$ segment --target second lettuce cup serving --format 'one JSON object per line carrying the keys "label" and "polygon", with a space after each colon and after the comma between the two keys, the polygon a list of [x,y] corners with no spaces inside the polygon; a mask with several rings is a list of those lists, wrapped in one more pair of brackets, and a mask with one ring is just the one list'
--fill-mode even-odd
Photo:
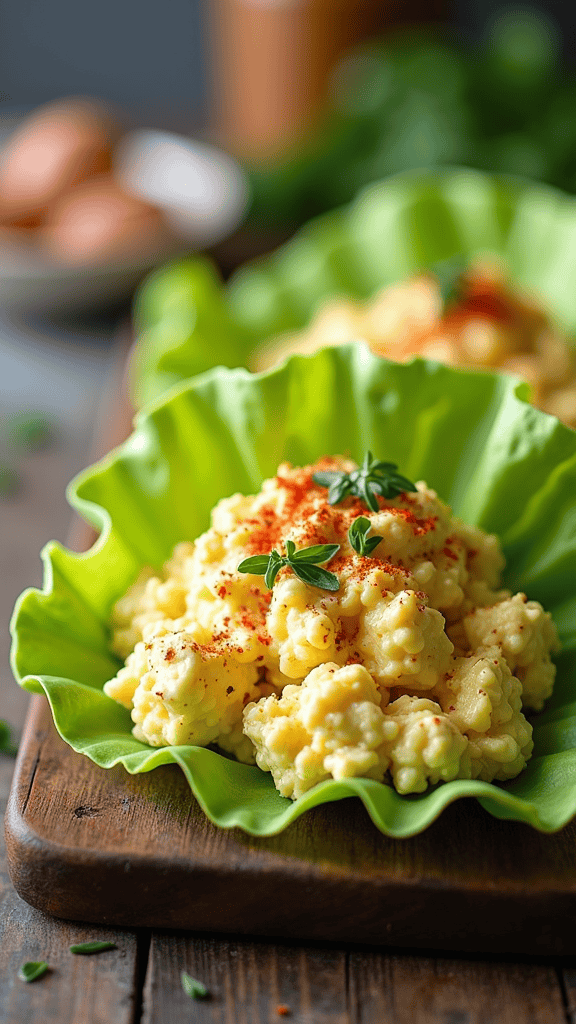
{"label": "second lettuce cup serving", "polygon": [[[133,396],[140,407],[173,384],[217,364],[259,369],[293,350],[310,350],[315,344],[369,337],[376,351],[391,358],[405,358],[414,351],[454,363],[498,367],[533,383],[535,400],[571,423],[576,412],[576,377],[572,344],[576,328],[576,200],[556,190],[524,180],[493,176],[462,167],[407,172],[367,187],[351,204],[309,222],[287,244],[269,256],[239,268],[225,285],[207,260],[191,260],[167,266],[149,278],[136,303],[136,340],[132,369]],[[463,300],[473,322],[455,337],[454,320],[461,310],[456,303],[447,319],[438,309],[457,282],[455,271],[477,267],[480,260],[481,273],[468,280]],[[410,347],[390,323],[403,317],[403,303],[418,343]],[[478,280],[488,282],[488,311],[478,307]],[[390,293],[389,286],[408,279],[415,283]],[[432,271],[439,287],[417,276]],[[421,327],[428,316],[428,338]],[[501,273],[506,288],[496,280]]]}

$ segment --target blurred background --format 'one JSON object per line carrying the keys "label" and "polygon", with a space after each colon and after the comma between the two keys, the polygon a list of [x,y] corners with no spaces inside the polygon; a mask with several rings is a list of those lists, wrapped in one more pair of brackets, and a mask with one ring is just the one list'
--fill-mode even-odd
{"label": "blurred background", "polygon": [[[189,131],[209,122],[213,112],[214,57],[217,46],[212,22],[220,14],[233,25],[234,12],[248,23],[267,7],[292,10],[325,6],[331,19],[338,6],[345,8],[346,29],[333,44],[335,50],[344,47],[360,35],[377,34],[402,18],[415,21],[440,20],[467,42],[480,45],[490,23],[501,9],[524,12],[534,10],[550,17],[561,31],[563,58],[575,61],[574,33],[576,14],[571,6],[558,0],[536,4],[504,4],[495,0],[437,0],[414,11],[414,5],[366,0],[341,4],[273,3],[239,0],[166,0],[160,12],[157,4],[127,0],[121,5],[105,0],[92,9],[82,10],[70,0],[55,0],[49,7],[30,0],[7,0],[3,5],[2,32],[0,36],[0,98],[6,118],[18,115],[38,105],[67,95],[86,94],[123,106],[142,125]],[[360,9],[374,9],[366,27],[360,22]],[[252,42],[255,51],[262,47],[259,35]]]}
{"label": "blurred background", "polygon": [[[576,191],[576,9],[561,3],[510,5],[488,0],[423,0],[409,5],[382,0],[167,0],[162,4],[102,1],[91,8],[66,0],[5,0],[0,38],[0,570],[0,622],[5,624],[21,587],[40,583],[39,547],[52,536],[64,540],[70,524],[63,491],[70,477],[103,450],[125,376],[127,351],[135,344],[136,373],[161,365],[164,348],[175,353],[166,384],[207,367],[213,361],[252,365],[248,349],[266,336],[245,325],[229,331],[221,284],[242,264],[284,243],[310,219],[350,202],[371,183],[415,169],[456,165],[548,184],[572,196]],[[475,315],[499,320],[478,335],[484,356],[470,355],[472,365],[505,366],[537,383],[536,357],[551,367],[547,386],[563,389],[563,410],[576,407],[574,368],[569,340],[552,336],[543,317],[503,295],[503,281],[491,274],[462,286],[462,267],[438,282],[431,309],[459,286]],[[349,310],[331,329],[338,338],[371,328]],[[8,635],[2,625],[0,671],[8,676]],[[262,299],[262,277],[242,301],[253,307]],[[457,361],[437,340],[447,329],[441,314],[433,351]],[[283,325],[302,328],[314,311],[311,300],[304,313]],[[220,331],[212,352],[202,316]],[[515,327],[514,344],[501,328],[504,320]],[[144,398],[157,394],[161,375],[157,374]],[[356,301],[376,290],[358,285]],[[20,718],[19,696],[13,697],[13,719]],[[198,252],[208,252],[208,263],[194,260]]]}

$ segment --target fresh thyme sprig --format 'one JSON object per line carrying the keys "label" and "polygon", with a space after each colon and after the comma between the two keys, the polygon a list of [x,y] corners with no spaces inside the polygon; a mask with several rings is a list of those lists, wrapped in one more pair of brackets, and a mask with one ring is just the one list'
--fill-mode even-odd
{"label": "fresh thyme sprig", "polygon": [[240,572],[265,576],[265,584],[269,589],[273,587],[277,574],[284,565],[290,567],[297,577],[307,584],[331,591],[338,591],[340,582],[336,575],[320,567],[319,563],[330,562],[341,546],[337,544],[316,545],[297,551],[295,545],[290,539],[285,542],[286,555],[282,556],[275,548],[268,554],[252,556],[242,561],[237,567]]}
{"label": "fresh thyme sprig", "polygon": [[370,521],[367,517],[362,516],[355,518],[348,531],[348,539],[353,549],[361,556],[369,556],[378,545],[383,538],[378,535],[368,538],[367,535],[372,525]]}
{"label": "fresh thyme sprig", "polygon": [[397,464],[373,459],[372,454],[369,450],[361,467],[348,473],[340,471],[321,471],[313,475],[314,482],[328,489],[328,502],[332,505],[338,504],[350,495],[362,499],[369,509],[375,512],[379,510],[377,494],[389,499],[403,492],[413,492],[417,489],[412,482],[397,472]]}

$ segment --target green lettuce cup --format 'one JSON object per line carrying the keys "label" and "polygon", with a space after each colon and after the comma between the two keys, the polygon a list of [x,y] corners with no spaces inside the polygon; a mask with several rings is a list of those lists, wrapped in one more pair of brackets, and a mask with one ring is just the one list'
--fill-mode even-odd
{"label": "green lettuce cup", "polygon": [[469,168],[448,167],[404,172],[369,186],[350,204],[311,220],[286,244],[268,256],[240,267],[225,285],[205,257],[171,263],[153,274],[142,287],[135,306],[136,342],[132,366],[132,392],[137,407],[153,400],[174,384],[219,363],[230,366],[250,365],[251,353],[271,336],[304,328],[321,302],[332,295],[345,295],[357,300],[368,298],[384,286],[456,256],[466,261],[490,253],[503,260],[515,285],[534,294],[554,323],[570,336],[576,334],[576,199],[552,188],[516,178],[489,175]]}
{"label": "green lettuce cup", "polygon": [[[131,773],[146,772],[161,764],[176,763],[183,769],[194,795],[212,821],[223,827],[237,826],[254,835],[276,834],[312,806],[353,796],[359,796],[376,826],[387,835],[404,838],[424,830],[452,800],[474,796],[494,816],[525,822],[542,831],[559,830],[576,811],[576,433],[528,404],[528,387],[503,376],[454,370],[423,359],[400,365],[375,357],[363,343],[324,350],[310,357],[293,357],[277,370],[255,376],[242,369],[217,368],[182,385],[136,417],[135,433],[120,447],[74,480],[67,491],[71,503],[101,534],[90,551],[78,555],[51,541],[42,552],[45,569],[44,590],[27,590],[18,600],[12,622],[12,666],[22,687],[47,696],[59,734],[72,747],[106,769],[120,763]],[[178,541],[193,539],[208,527],[211,509],[220,498],[235,492],[254,493],[283,459],[302,466],[327,453],[348,453],[359,461],[367,449],[398,464],[410,479],[425,479],[464,519],[500,536],[507,561],[504,584],[541,602],[554,616],[562,644],[554,696],[534,721],[535,752],[526,769],[515,781],[501,785],[459,780],[439,785],[423,794],[404,797],[385,784],[366,779],[323,782],[294,802],[278,795],[270,775],[211,750],[190,745],[152,748],[132,737],[130,713],[103,693],[103,682],[115,675],[120,663],[110,651],[108,622],[113,603],[124,593],[144,564],[159,568]]]}

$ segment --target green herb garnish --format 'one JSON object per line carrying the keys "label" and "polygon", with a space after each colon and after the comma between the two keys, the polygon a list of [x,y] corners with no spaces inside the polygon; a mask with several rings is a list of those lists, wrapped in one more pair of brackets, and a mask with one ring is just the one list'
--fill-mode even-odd
{"label": "green herb garnish", "polygon": [[348,531],[348,539],[353,549],[361,556],[369,556],[378,545],[383,538],[378,535],[368,538],[367,535],[372,525],[370,521],[367,517],[362,516],[355,518]]}
{"label": "green herb garnish", "polygon": [[205,999],[208,995],[208,991],[202,983],[182,970],[181,975],[181,983],[184,991],[191,999]]}
{"label": "green herb garnish", "polygon": [[459,301],[462,297],[463,289],[463,278],[466,268],[465,260],[461,257],[456,256],[437,263],[432,267],[432,272],[437,281],[444,308],[445,309]]}
{"label": "green herb garnish", "polygon": [[318,563],[324,563],[330,561],[341,547],[337,544],[316,545],[297,551],[293,542],[288,539],[285,543],[286,555],[282,556],[274,548],[270,554],[253,556],[242,561],[238,566],[238,571],[252,574],[265,576],[265,584],[269,589],[273,587],[277,574],[284,565],[290,567],[296,576],[307,584],[331,591],[337,591],[339,587],[339,579],[335,574],[321,568]]}
{"label": "green herb garnish", "polygon": [[116,949],[117,947],[115,943],[108,941],[102,941],[95,940],[73,945],[69,947],[71,952],[75,954],[88,955],[105,951],[105,950]]}
{"label": "green herb garnish", "polygon": [[347,473],[339,471],[321,471],[313,475],[314,482],[328,489],[328,502],[332,505],[340,504],[348,496],[358,497],[374,512],[380,511],[376,495],[378,494],[388,499],[392,498],[403,492],[416,492],[416,487],[411,481],[397,473],[397,464],[373,459],[372,454],[369,450],[365,457],[362,467]]}
{"label": "green herb garnish", "polygon": [[18,975],[20,979],[26,982],[32,982],[43,976],[49,969],[48,964],[43,961],[39,962],[27,962],[23,964],[19,970]]}

